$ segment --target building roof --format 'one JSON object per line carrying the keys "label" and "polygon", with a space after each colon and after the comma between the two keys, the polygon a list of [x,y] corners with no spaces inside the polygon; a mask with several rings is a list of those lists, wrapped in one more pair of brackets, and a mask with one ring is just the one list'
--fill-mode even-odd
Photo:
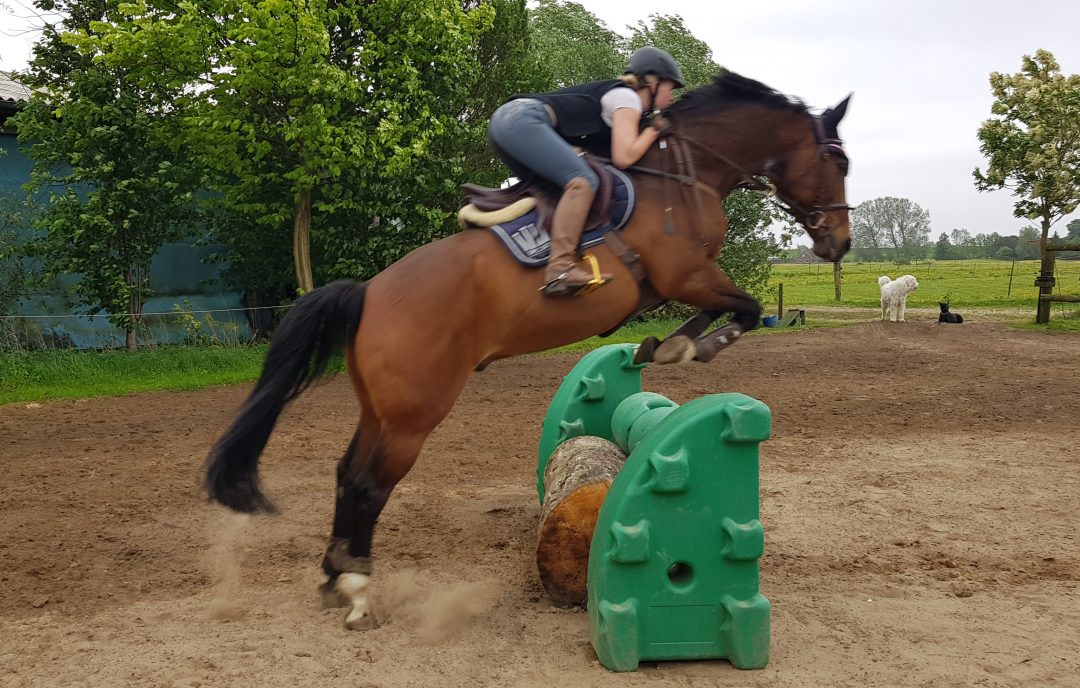
{"label": "building roof", "polygon": [[0,101],[5,101],[13,103],[27,101],[30,99],[30,89],[22,84],[13,80],[9,72],[0,71]]}
{"label": "building roof", "polygon": [[0,71],[0,129],[3,129],[3,133],[11,133],[6,124],[7,118],[15,114],[22,104],[30,100],[30,89],[12,79],[9,72]]}

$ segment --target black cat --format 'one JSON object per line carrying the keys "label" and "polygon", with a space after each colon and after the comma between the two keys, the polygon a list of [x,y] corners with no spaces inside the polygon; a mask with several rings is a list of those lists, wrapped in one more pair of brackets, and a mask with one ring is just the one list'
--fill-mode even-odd
{"label": "black cat", "polygon": [[944,302],[939,302],[939,306],[941,311],[937,322],[952,323],[963,323],[963,318],[960,314],[949,312],[949,304]]}

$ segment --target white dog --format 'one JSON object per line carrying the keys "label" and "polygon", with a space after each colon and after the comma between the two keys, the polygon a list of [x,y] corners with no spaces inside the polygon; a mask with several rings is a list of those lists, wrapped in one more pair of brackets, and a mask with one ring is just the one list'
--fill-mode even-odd
{"label": "white dog", "polygon": [[881,276],[878,281],[881,292],[881,321],[889,320],[893,322],[905,322],[906,300],[908,295],[919,287],[918,283],[915,277],[911,275],[905,275],[894,281],[886,276]]}

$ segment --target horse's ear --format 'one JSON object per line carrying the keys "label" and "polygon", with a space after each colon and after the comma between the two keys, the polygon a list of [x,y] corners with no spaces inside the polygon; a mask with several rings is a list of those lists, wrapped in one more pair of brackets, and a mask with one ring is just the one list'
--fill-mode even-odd
{"label": "horse's ear", "polygon": [[837,126],[844,116],[850,100],[853,94],[849,94],[836,106],[832,108],[828,108],[822,115],[822,119],[824,123],[830,130],[835,131]]}

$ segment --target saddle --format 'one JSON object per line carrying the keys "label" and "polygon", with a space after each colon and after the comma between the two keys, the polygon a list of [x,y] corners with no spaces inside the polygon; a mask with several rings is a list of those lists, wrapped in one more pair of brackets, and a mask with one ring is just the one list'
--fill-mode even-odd
{"label": "saddle", "polygon": [[[486,229],[493,232],[522,264],[531,267],[544,266],[550,253],[550,225],[561,189],[537,177],[530,177],[502,190],[468,184],[461,186],[468,202],[458,213],[459,225],[464,229]],[[631,217],[635,203],[634,188],[629,176],[616,168],[584,158],[597,176],[599,183],[581,241],[581,248],[587,248],[604,241],[604,235],[625,225]]]}

